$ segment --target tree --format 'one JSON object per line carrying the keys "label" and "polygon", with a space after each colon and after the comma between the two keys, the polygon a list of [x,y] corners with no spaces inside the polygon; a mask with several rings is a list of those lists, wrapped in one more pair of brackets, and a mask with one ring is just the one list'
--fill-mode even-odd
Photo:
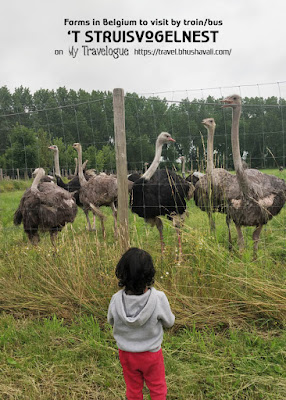
{"label": "tree", "polygon": [[0,133],[1,153],[3,154],[5,149],[9,144],[9,133],[12,127],[11,120],[8,116],[13,113],[13,101],[12,96],[10,92],[6,86],[0,88],[0,112],[2,117],[0,119]]}
{"label": "tree", "polygon": [[22,125],[17,125],[11,130],[10,141],[10,146],[5,153],[6,167],[13,171],[17,168],[27,172],[29,168],[34,168],[37,164],[38,157],[37,144],[37,137],[36,132]]}

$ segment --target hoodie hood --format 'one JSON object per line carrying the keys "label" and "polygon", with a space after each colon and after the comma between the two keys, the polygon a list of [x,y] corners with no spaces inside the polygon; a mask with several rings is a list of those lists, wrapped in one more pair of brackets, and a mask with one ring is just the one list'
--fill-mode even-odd
{"label": "hoodie hood", "polygon": [[141,295],[127,295],[123,289],[116,304],[116,310],[120,319],[124,324],[135,327],[144,325],[150,318],[154,311],[156,307],[157,299],[153,287]]}

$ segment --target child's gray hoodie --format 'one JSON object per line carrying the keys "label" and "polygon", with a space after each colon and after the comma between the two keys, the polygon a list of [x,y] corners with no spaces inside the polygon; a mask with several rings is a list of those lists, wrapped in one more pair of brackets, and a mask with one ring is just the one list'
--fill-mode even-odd
{"label": "child's gray hoodie", "polygon": [[175,317],[171,311],[167,297],[162,291],[158,291],[153,287],[141,295],[127,295],[123,289],[114,294],[109,305],[107,320],[113,327],[113,334],[119,349],[131,352],[143,352],[148,351],[155,352],[160,350],[163,337],[163,327],[170,328],[174,323]]}

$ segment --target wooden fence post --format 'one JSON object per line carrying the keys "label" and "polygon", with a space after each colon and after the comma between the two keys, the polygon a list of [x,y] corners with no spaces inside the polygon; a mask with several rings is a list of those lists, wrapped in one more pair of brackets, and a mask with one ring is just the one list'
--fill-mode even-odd
{"label": "wooden fence post", "polygon": [[124,90],[119,88],[113,89],[113,101],[114,123],[116,158],[117,177],[118,189],[118,206],[119,232],[121,244],[124,251],[128,250],[129,244],[128,215],[128,193],[127,170],[126,142],[125,127],[125,113],[124,94]]}

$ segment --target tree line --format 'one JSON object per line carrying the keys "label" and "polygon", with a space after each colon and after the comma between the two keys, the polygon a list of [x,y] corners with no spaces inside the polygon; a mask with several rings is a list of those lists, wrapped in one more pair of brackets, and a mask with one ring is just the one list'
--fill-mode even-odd
{"label": "tree line", "polygon": [[[73,142],[81,142],[83,149],[83,158],[88,160],[88,167],[101,171],[114,171],[116,167],[114,144],[113,109],[112,92],[71,90],[61,87],[56,90],[41,89],[32,94],[28,88],[20,87],[12,92],[4,85],[0,90],[0,166],[8,175],[13,176],[17,168],[22,172],[41,166],[50,171],[53,165],[53,155],[48,149],[48,145],[55,144],[59,147],[61,169],[74,170],[76,154],[72,147]],[[164,149],[163,157],[167,166],[178,165],[177,161],[180,155],[185,155],[187,169],[204,169],[206,156],[206,131],[201,122],[204,118],[213,117],[216,122],[215,141],[214,145],[216,165],[229,169],[233,169],[231,146],[231,111],[222,109],[219,99],[210,96],[205,99],[183,99],[179,102],[173,102],[157,97],[148,97],[140,96],[135,93],[126,93],[125,100],[126,134],[128,171],[143,170],[145,163],[151,161],[154,155],[154,146],[157,135],[162,131],[168,131],[176,140],[176,144]],[[252,168],[274,168],[285,165],[285,142],[284,121],[286,121],[285,100],[274,97],[244,97],[243,102],[243,111],[240,126],[240,135],[241,151],[246,156],[246,161]]]}

